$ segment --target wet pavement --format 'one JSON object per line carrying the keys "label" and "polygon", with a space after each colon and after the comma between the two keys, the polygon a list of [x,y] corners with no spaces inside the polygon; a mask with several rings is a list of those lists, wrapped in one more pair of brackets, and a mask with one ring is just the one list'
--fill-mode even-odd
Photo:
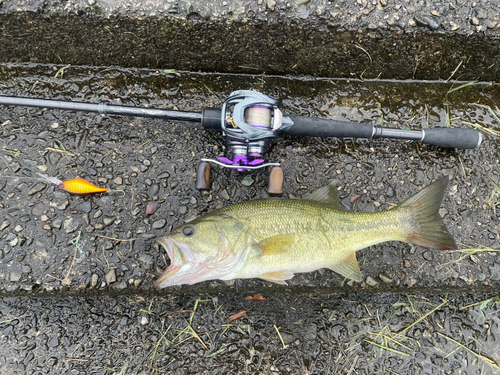
{"label": "wet pavement", "polygon": [[4,374],[170,374],[412,374],[494,374],[500,372],[500,348],[498,338],[500,320],[498,296],[479,294],[373,294],[319,295],[275,294],[265,295],[266,301],[247,301],[245,293],[217,294],[204,293],[197,296],[171,296],[148,298],[137,296],[112,298],[106,297],[84,298],[3,298],[0,302],[0,340],[2,347],[0,362]]}
{"label": "wet pavement", "polygon": [[[339,80],[252,75],[226,75],[152,70],[4,64],[0,66],[0,94],[196,111],[208,106],[219,107],[232,90],[252,88],[282,98],[284,114],[331,118],[402,128],[453,127],[480,128],[485,139],[477,150],[449,150],[406,141],[298,138],[282,137],[269,147],[267,161],[282,163],[285,173],[285,197],[295,200],[333,181],[344,205],[352,211],[371,212],[389,209],[445,174],[451,179],[440,213],[462,250],[458,252],[433,250],[394,242],[377,245],[357,253],[364,282],[342,284],[343,279],[327,269],[294,277],[285,287],[258,280],[217,281],[156,291],[152,284],[169,262],[153,240],[186,220],[222,206],[254,198],[267,197],[267,174],[261,171],[244,174],[213,168],[213,190],[202,194],[194,188],[196,163],[202,158],[222,155],[226,148],[220,133],[206,131],[198,124],[19,107],[0,107],[0,289],[3,296],[0,323],[2,345],[8,349],[0,357],[12,374],[21,371],[46,373],[89,372],[127,374],[167,371],[209,373],[214,365],[219,372],[369,373],[411,369],[412,373],[449,373],[454,369],[469,373],[495,373],[487,358],[498,362],[498,312],[495,297],[500,284],[499,217],[496,207],[500,198],[499,153],[498,85],[483,82],[461,86],[466,83]],[[35,179],[38,172],[64,180],[79,176],[113,191],[102,195],[75,196]],[[244,317],[226,326],[229,315],[251,308]],[[266,302],[244,301],[244,296],[263,293]],[[145,213],[149,202],[158,204],[152,216]],[[189,312],[160,315],[181,310],[196,310],[192,317]],[[399,337],[393,335],[418,321]]]}
{"label": "wet pavement", "polygon": [[[225,145],[220,133],[206,131],[198,124],[19,107],[4,107],[0,113],[2,152],[0,185],[2,194],[0,289],[6,293],[23,292],[42,294],[64,291],[86,295],[112,291],[120,293],[153,291],[152,282],[167,265],[166,254],[156,246],[154,240],[190,218],[228,204],[267,196],[267,172],[255,171],[245,174],[213,167],[213,191],[200,193],[194,187],[196,165],[202,157],[215,157],[224,153]],[[341,278],[328,270],[299,275],[289,282],[290,287],[314,291],[338,291],[367,289],[377,291],[400,289],[423,291],[430,289],[495,290],[500,281],[499,242],[499,219],[496,207],[499,197],[499,138],[485,131],[483,145],[477,150],[449,150],[406,141],[298,138],[285,137],[273,142],[267,155],[268,161],[282,163],[285,174],[285,198],[299,198],[331,182],[338,186],[340,199],[352,211],[370,212],[390,209],[441,176],[448,175],[451,180],[440,212],[463,252],[446,252],[394,242],[377,245],[357,253],[364,281],[343,286]],[[459,84],[329,80],[294,80],[286,78],[261,76],[229,76],[183,73],[179,76],[158,71],[75,68],[66,69],[62,78],[57,66],[5,66],[0,94],[97,102],[107,102],[200,112],[206,106],[221,107],[221,100],[233,90],[252,87],[282,97],[284,113],[368,122],[386,126],[418,128],[445,126],[473,128],[474,124],[497,133],[500,125],[493,98],[499,93],[496,85],[480,84],[453,91]],[[37,179],[36,172],[66,180],[77,176],[112,190],[108,193],[86,196],[72,195]],[[175,293],[264,288],[286,288],[255,280],[244,280],[231,285],[219,281],[172,289]],[[152,201],[157,210],[151,216],[145,211]]]}

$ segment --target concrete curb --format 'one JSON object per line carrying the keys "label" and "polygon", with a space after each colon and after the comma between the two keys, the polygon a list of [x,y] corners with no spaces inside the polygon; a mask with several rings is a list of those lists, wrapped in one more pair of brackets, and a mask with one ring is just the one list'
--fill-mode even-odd
{"label": "concrete curb", "polygon": [[235,73],[286,74],[352,78],[413,79],[427,80],[444,79],[499,81],[500,53],[500,11],[494,3],[477,5],[473,0],[463,1],[458,4],[435,2],[404,2],[385,0],[302,1],[248,0],[222,2],[190,1],[153,1],[130,3],[114,0],[77,0],[73,2],[2,0],[0,4],[0,23],[3,27],[0,42],[0,62],[30,62],[103,66],[113,66]]}

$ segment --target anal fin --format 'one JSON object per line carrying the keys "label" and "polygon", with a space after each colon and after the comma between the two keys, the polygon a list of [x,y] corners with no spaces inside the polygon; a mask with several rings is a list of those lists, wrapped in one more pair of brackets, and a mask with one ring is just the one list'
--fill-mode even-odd
{"label": "anal fin", "polygon": [[362,275],[354,251],[345,258],[345,259],[332,265],[326,266],[331,270],[340,274],[346,278],[353,280],[357,282],[362,282]]}
{"label": "anal fin", "polygon": [[272,282],[283,285],[287,285],[286,280],[293,278],[294,274],[288,271],[278,271],[276,272],[270,272],[261,274],[259,277],[260,278],[267,281]]}

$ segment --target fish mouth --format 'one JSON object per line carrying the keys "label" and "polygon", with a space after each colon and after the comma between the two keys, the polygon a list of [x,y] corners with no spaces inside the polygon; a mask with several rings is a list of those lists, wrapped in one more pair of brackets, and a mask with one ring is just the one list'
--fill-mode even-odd
{"label": "fish mouth", "polygon": [[161,237],[156,240],[166,251],[171,263],[169,267],[159,278],[155,283],[155,286],[160,289],[170,286],[194,283],[198,281],[193,277],[201,266],[196,266],[196,257],[188,244],[180,243],[169,237]]}

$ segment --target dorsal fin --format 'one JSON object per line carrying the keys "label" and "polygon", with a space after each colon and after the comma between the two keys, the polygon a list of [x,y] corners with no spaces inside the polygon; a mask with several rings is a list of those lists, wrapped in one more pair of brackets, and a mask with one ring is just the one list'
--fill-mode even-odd
{"label": "dorsal fin", "polygon": [[348,211],[341,203],[338,197],[337,191],[334,185],[328,185],[318,189],[305,197],[306,198],[302,198],[306,200],[311,200],[319,202],[330,205],[333,208],[340,211]]}

